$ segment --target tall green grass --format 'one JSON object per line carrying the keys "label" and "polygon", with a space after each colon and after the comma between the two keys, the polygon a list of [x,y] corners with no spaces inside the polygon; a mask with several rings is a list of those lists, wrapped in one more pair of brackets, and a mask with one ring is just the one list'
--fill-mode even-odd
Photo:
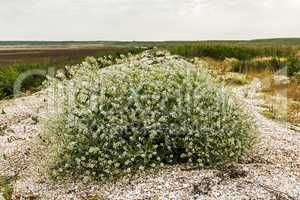
{"label": "tall green grass", "polygon": [[300,61],[297,57],[293,56],[290,56],[286,59],[280,59],[276,57],[271,58],[273,59],[267,60],[245,60],[237,61],[233,64],[232,69],[232,71],[241,73],[250,72],[257,72],[266,71],[275,72],[279,70],[284,69],[286,66],[286,70],[287,76],[293,76],[300,73]]}
{"label": "tall green grass", "polygon": [[267,47],[251,46],[237,45],[215,44],[185,44],[179,45],[165,45],[164,48],[168,49],[171,53],[176,54],[187,57],[209,57],[214,59],[223,60],[226,58],[235,58],[241,60],[249,60],[258,57],[272,56],[275,57],[285,57],[293,54],[293,49],[286,47]]}
{"label": "tall green grass", "polygon": [[283,68],[286,66],[287,62],[286,60],[280,60],[279,58],[275,57],[271,58],[273,59],[267,60],[243,60],[235,62],[232,67],[232,71],[241,73],[250,72],[252,71],[253,72],[269,71],[274,72]]}

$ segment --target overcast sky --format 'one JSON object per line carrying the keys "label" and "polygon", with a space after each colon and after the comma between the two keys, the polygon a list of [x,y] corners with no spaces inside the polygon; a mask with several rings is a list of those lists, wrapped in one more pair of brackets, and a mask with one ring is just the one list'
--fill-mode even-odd
{"label": "overcast sky", "polygon": [[300,37],[300,0],[0,0],[0,40],[196,40],[219,39],[245,39],[275,37]]}

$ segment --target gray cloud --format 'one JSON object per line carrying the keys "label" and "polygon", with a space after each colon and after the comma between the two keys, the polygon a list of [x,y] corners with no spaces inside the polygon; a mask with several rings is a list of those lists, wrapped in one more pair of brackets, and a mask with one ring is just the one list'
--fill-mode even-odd
{"label": "gray cloud", "polygon": [[0,15],[0,40],[191,40],[214,39],[242,39],[268,37],[277,37],[300,36],[300,25],[298,21],[300,17],[300,0],[262,0],[258,1],[248,0],[128,0],[30,0],[23,1],[19,0],[1,0]]}

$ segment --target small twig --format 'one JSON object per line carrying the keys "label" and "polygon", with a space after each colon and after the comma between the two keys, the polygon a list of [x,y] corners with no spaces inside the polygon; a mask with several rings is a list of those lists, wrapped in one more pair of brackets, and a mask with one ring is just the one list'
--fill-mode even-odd
{"label": "small twig", "polygon": [[298,132],[300,132],[300,127],[292,125],[289,125],[288,129],[289,128],[291,130]]}
{"label": "small twig", "polygon": [[259,184],[249,181],[244,181],[247,183],[254,185],[256,185],[266,190],[270,193],[274,193],[272,194],[276,193],[274,194],[279,195],[287,197],[287,199],[291,200],[295,200],[297,199],[293,197],[288,194],[288,193],[280,191],[275,189],[270,186],[261,184]]}
{"label": "small twig", "polygon": [[198,166],[193,166],[195,167],[180,168],[181,171],[191,171],[203,169],[204,168],[202,168]]}

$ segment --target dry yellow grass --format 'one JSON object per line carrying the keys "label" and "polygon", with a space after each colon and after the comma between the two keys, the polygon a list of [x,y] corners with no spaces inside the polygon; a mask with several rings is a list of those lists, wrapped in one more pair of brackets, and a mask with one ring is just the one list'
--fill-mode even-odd
{"label": "dry yellow grass", "polygon": [[[296,79],[291,79],[290,84],[279,84],[274,81],[271,76],[269,80],[265,78],[263,82],[262,80],[263,87],[261,92],[265,92],[265,101],[267,105],[268,109],[263,113],[266,117],[277,119],[279,118],[283,118],[289,122],[294,124],[300,125],[300,81]],[[280,96],[285,101],[277,101],[275,96]],[[279,116],[285,112],[284,116]]]}
{"label": "dry yellow grass", "polygon": [[233,63],[237,61],[237,59],[231,58],[227,58],[223,61],[217,60],[207,57],[203,58],[200,59],[204,61],[209,65],[209,66],[211,69],[215,69],[219,70],[223,72],[227,72],[231,70],[232,66]]}
{"label": "dry yellow grass", "polygon": [[[274,59],[274,57],[270,56],[268,57],[259,57],[252,59],[251,58],[251,62],[264,61],[270,61]],[[282,61],[287,61],[287,58],[283,57],[276,57],[277,60]]]}

